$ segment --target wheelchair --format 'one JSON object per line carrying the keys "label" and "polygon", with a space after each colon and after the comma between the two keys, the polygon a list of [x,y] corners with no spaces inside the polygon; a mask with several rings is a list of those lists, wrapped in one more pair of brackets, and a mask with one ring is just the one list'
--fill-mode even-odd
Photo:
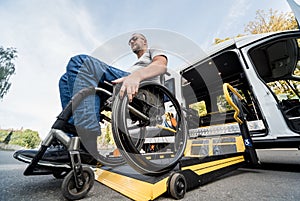
{"label": "wheelchair", "polygon": [[[187,139],[187,133],[186,122],[183,116],[183,112],[178,102],[172,93],[163,85],[147,81],[141,83],[137,94],[130,103],[126,95],[122,98],[118,96],[120,85],[113,86],[107,82],[98,87],[92,87],[83,89],[76,94],[68,104],[64,110],[59,114],[49,133],[42,143],[40,148],[32,158],[27,158],[17,151],[14,155],[15,158],[29,164],[25,170],[23,175],[40,175],[51,174],[55,177],[64,179],[61,185],[63,196],[69,200],[74,200],[84,198],[92,187],[94,182],[94,173],[91,167],[104,166],[114,167],[122,165],[127,162],[131,167],[142,174],[151,175],[159,175],[168,172],[176,167],[179,159],[183,156]],[[100,111],[101,121],[105,121],[111,124],[114,142],[121,155],[115,155],[98,151],[99,155],[95,158],[97,162],[92,164],[82,164],[82,155],[80,150],[84,149],[84,144],[82,140],[82,135],[78,135],[76,128],[68,122],[72,115],[72,111],[78,106],[85,97],[96,94],[101,96],[102,101]],[[58,145],[63,146],[67,149],[70,159],[68,163],[62,163],[54,161],[46,161],[42,158],[49,147]],[[176,124],[171,127],[165,125],[167,113],[172,113]],[[147,148],[151,145],[159,147],[149,152]],[[75,134],[70,137],[69,133]],[[106,114],[111,113],[111,116]]]}

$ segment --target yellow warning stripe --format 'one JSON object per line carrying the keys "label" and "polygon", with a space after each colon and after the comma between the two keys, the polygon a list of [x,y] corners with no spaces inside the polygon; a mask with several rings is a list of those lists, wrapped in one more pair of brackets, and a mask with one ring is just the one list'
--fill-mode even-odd
{"label": "yellow warning stripe", "polygon": [[194,165],[181,168],[183,169],[181,170],[186,170],[188,169],[194,171],[196,174],[201,175],[210,172],[226,167],[239,163],[240,163],[245,161],[244,156],[238,156],[234,157],[223,159],[218,160],[204,163]]}
{"label": "yellow warning stripe", "polygon": [[111,172],[101,169],[98,168],[95,174],[96,178],[96,180],[109,187],[115,190],[132,199],[141,201],[152,200],[156,198],[161,195],[167,191],[167,183],[168,177],[154,184],[142,181],[129,177],[112,172]]}

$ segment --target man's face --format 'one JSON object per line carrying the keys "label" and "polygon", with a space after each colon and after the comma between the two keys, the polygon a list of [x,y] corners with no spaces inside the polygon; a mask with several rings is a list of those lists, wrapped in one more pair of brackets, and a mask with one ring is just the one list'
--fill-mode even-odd
{"label": "man's face", "polygon": [[129,44],[131,48],[134,53],[138,53],[141,50],[143,50],[147,48],[147,44],[146,39],[142,36],[138,34],[133,34],[131,38],[130,39],[128,44]]}

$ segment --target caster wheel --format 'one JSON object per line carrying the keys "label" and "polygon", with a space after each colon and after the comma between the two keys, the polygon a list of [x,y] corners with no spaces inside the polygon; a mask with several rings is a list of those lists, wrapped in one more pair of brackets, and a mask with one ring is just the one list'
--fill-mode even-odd
{"label": "caster wheel", "polygon": [[172,197],[176,199],[182,199],[184,196],[185,195],[187,186],[185,177],[181,174],[180,173],[176,173],[172,175],[169,182],[169,192]]}
{"label": "caster wheel", "polygon": [[70,171],[63,181],[62,186],[61,185],[63,195],[66,199],[71,200],[77,200],[82,198],[85,197],[92,187],[94,183],[94,173],[92,169],[88,167],[83,167],[83,173],[84,183],[82,187],[83,188],[78,189],[76,186],[75,182],[74,171]]}

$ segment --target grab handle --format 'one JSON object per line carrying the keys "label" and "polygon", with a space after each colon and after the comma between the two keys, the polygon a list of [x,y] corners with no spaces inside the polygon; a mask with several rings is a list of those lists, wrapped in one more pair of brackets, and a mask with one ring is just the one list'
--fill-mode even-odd
{"label": "grab handle", "polygon": [[229,90],[235,94],[240,100],[243,100],[243,98],[230,84],[226,83],[224,83],[223,86],[223,90],[225,97],[226,101],[232,106],[235,111],[234,115],[234,119],[239,123],[242,124],[243,122],[238,116],[240,112],[240,110],[233,101],[229,94],[229,93],[228,89]]}

